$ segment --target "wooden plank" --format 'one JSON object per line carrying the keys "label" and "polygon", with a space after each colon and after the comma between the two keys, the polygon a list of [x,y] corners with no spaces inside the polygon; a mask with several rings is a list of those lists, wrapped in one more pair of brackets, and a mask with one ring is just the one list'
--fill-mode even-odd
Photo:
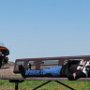
{"label": "wooden plank", "polygon": [[[65,80],[69,80],[65,77],[66,78],[58,77],[31,77],[27,78],[19,77],[2,77],[4,76],[0,77],[0,80],[61,80],[59,81]],[[90,78],[81,78],[77,80],[84,81],[90,81]],[[75,81],[77,81],[76,79]]]}

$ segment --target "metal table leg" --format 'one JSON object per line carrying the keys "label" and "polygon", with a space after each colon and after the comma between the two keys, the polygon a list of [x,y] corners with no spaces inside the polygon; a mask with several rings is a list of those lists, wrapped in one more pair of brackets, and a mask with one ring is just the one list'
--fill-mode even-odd
{"label": "metal table leg", "polygon": [[50,80],[48,81],[47,81],[38,86],[31,90],[38,90],[36,89],[40,88],[45,85],[53,81]]}
{"label": "metal table leg", "polygon": [[75,90],[75,89],[61,82],[57,80],[54,81],[70,89],[71,90]]}
{"label": "metal table leg", "polygon": [[15,83],[15,90],[18,90],[19,83],[23,82],[23,80],[8,80],[10,81],[8,82]]}

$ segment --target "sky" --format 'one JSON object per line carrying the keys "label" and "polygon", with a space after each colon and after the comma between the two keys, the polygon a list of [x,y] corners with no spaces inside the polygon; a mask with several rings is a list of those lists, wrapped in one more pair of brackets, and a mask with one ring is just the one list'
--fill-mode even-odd
{"label": "sky", "polygon": [[0,0],[0,43],[4,43],[6,47],[10,50],[10,54],[9,57],[10,61],[14,61],[19,58],[27,58],[46,57],[64,56],[81,55],[90,55],[90,0]]}

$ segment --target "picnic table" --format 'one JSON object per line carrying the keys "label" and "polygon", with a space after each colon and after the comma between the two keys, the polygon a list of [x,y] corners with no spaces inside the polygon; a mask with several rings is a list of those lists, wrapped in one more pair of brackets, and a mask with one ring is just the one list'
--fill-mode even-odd
{"label": "picnic table", "polygon": [[[32,69],[40,69],[50,67],[57,65],[62,65],[65,60],[83,60],[81,59],[86,60],[90,60],[90,55],[86,55],[82,56],[70,56],[56,57],[50,57],[36,58],[28,58],[20,59],[16,59],[14,67],[12,69],[13,74],[10,76],[8,76],[0,75],[0,79],[3,80],[8,80],[12,83],[15,83],[15,90],[18,90],[18,87],[19,83],[23,82],[27,80],[30,80],[28,81],[33,80],[42,80],[47,81],[38,86],[32,89],[32,90],[36,90],[41,87],[53,81],[57,82],[55,83],[59,83],[59,84],[64,86],[70,89],[71,90],[75,90],[75,89],[64,83],[61,81],[68,80],[67,77],[29,77],[25,78],[20,75],[20,72],[18,67],[20,66],[18,65],[23,65],[27,70],[28,66],[27,68],[29,62],[30,63],[32,64]],[[85,81],[90,81],[90,78],[81,78],[78,80]]]}

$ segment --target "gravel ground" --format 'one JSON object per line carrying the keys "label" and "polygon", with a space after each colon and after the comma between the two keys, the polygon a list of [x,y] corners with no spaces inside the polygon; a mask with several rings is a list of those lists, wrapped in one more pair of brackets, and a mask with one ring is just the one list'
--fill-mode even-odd
{"label": "gravel ground", "polygon": [[3,76],[1,75],[6,76],[14,75],[13,70],[14,67],[12,65],[11,67],[4,69],[0,69],[0,76]]}

